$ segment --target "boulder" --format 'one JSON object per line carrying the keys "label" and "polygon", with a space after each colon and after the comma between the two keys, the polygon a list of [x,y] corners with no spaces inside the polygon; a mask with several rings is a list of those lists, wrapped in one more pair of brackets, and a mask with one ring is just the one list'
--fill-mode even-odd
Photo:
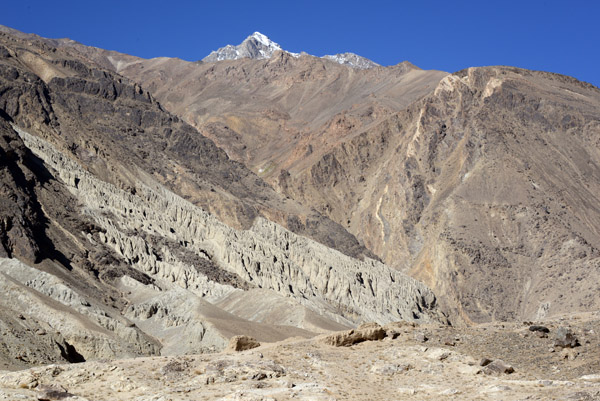
{"label": "boulder", "polygon": [[559,327],[554,337],[554,347],[561,348],[573,348],[580,345],[578,339],[574,333],[570,329],[563,327]]}
{"label": "boulder", "polygon": [[580,353],[571,348],[563,348],[561,352],[561,357],[564,359],[569,360],[573,360],[577,358],[579,354]]}
{"label": "boulder", "polygon": [[237,351],[235,352],[242,351],[252,349],[260,346],[260,343],[255,339],[251,337],[243,335],[238,335],[231,338],[227,347],[227,351]]}
{"label": "boulder", "polygon": [[514,372],[514,368],[510,365],[499,359],[498,359],[488,363],[483,370],[483,372],[489,375],[496,374],[494,375],[505,374],[510,374]]}
{"label": "boulder", "polygon": [[536,332],[549,333],[550,330],[547,327],[539,325],[532,325],[529,327],[529,331]]}
{"label": "boulder", "polygon": [[356,329],[335,333],[327,336],[322,340],[326,344],[334,346],[349,346],[366,341],[374,341],[381,340],[386,337],[386,332],[383,327],[376,323],[366,323],[361,325]]}
{"label": "boulder", "polygon": [[490,364],[493,361],[490,359],[485,357],[480,360],[479,365],[480,366],[484,367]]}

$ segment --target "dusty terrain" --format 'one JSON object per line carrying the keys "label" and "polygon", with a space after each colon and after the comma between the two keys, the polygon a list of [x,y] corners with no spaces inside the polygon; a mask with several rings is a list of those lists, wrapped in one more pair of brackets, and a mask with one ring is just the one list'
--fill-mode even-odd
{"label": "dusty terrain", "polygon": [[[51,365],[12,373],[0,371],[0,399],[36,400],[50,389],[59,392],[68,392],[73,400],[386,400],[394,399],[421,400],[479,400],[483,399],[516,400],[595,400],[600,398],[600,354],[599,317],[597,313],[543,322],[551,332],[544,338],[529,330],[530,323],[490,324],[476,326],[466,329],[454,329],[446,326],[399,323],[387,326],[388,336],[378,341],[367,341],[348,346],[336,347],[328,344],[328,334],[309,339],[292,338],[282,342],[265,344],[247,351],[173,357],[135,358],[108,362],[99,361],[68,365]],[[573,348],[553,348],[553,337],[560,327],[570,327],[582,345]],[[495,371],[491,367],[499,364],[500,359],[505,369],[510,366],[514,372]],[[488,366],[480,366],[485,357],[492,361]]]}

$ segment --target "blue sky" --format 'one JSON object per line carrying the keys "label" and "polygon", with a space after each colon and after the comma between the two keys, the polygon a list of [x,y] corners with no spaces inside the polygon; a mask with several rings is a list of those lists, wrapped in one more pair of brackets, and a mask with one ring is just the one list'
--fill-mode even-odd
{"label": "blue sky", "polygon": [[575,0],[567,1],[542,0],[468,1],[383,1],[379,0],[347,1],[175,1],[53,1],[4,1],[0,16],[0,24],[46,37],[67,37],[86,44],[144,57],[168,56],[191,60],[201,59],[212,50],[227,44],[237,44],[254,31],[259,31],[278,43],[286,50],[321,55],[351,51],[384,65],[390,65],[407,60],[424,69],[435,69],[453,72],[470,66],[507,65],[562,73],[600,86],[600,2]]}

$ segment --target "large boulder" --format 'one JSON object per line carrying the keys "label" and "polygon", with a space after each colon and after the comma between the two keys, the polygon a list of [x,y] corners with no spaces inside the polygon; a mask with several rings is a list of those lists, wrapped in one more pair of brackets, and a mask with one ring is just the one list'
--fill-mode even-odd
{"label": "large boulder", "polygon": [[228,345],[227,350],[230,351],[243,351],[255,348],[260,346],[260,343],[255,339],[251,337],[243,335],[238,335],[231,338]]}
{"label": "large boulder", "polygon": [[559,327],[554,337],[554,347],[561,348],[573,348],[580,345],[578,339],[574,333],[570,329],[563,327]]}
{"label": "large boulder", "polygon": [[510,374],[514,372],[514,368],[510,365],[499,359],[496,359],[486,365],[483,371],[486,374],[491,375]]}
{"label": "large boulder", "polygon": [[349,346],[366,341],[375,341],[380,340],[386,337],[386,330],[377,323],[366,323],[361,325],[356,329],[335,333],[324,337],[323,342],[326,344],[334,346]]}

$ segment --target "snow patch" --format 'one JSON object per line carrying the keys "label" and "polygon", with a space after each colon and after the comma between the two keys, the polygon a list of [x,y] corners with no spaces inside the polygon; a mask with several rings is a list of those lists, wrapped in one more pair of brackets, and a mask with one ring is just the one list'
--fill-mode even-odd
{"label": "snow patch", "polygon": [[349,66],[356,69],[365,69],[374,68],[380,65],[366,58],[360,56],[353,53],[342,53],[340,54],[330,55],[326,55],[322,57],[322,58],[334,61],[340,64]]}

